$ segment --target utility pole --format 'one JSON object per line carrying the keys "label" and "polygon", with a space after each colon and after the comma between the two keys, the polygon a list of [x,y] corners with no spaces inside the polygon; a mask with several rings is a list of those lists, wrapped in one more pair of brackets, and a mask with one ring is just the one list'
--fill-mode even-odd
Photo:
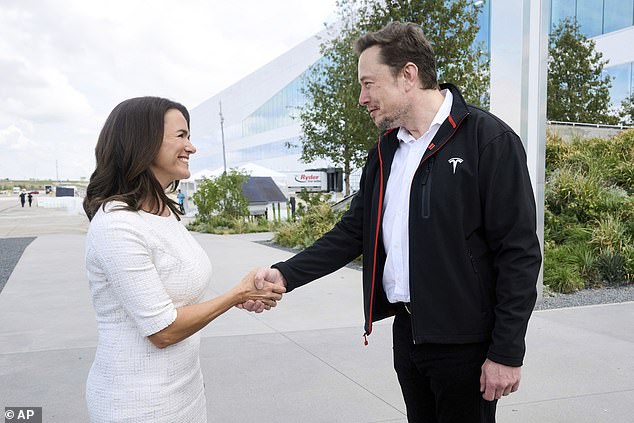
{"label": "utility pole", "polygon": [[227,171],[226,156],[225,146],[224,133],[224,118],[222,112],[222,104],[220,99],[219,104],[219,114],[220,118],[221,134],[223,157],[224,171],[223,175],[226,175]]}

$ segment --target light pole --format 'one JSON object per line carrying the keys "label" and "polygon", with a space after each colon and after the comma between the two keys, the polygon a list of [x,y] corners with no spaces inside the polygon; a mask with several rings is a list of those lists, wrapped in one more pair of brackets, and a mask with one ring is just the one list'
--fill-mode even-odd
{"label": "light pole", "polygon": [[221,134],[223,157],[224,171],[223,175],[226,175],[227,170],[226,157],[225,145],[224,134],[224,118],[222,112],[222,104],[220,99],[219,104],[219,114],[220,118]]}

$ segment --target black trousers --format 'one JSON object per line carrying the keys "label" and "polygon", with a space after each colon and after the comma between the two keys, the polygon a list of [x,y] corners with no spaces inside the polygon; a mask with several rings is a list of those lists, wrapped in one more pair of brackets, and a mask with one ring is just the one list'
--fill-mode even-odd
{"label": "black trousers", "polygon": [[409,423],[495,423],[496,401],[485,401],[480,390],[481,367],[486,358],[489,343],[465,344],[428,344],[414,345],[413,340],[410,314],[404,308],[396,315],[393,325],[393,337],[394,365],[405,401]]}

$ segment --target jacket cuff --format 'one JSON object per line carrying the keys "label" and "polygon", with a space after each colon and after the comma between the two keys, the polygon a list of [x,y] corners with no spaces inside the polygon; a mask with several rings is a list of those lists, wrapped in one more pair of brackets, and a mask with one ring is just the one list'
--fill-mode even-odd
{"label": "jacket cuff", "polygon": [[489,350],[487,354],[487,358],[492,361],[506,366],[515,367],[519,367],[523,366],[523,358],[511,357],[500,355],[493,352]]}
{"label": "jacket cuff", "polygon": [[290,270],[285,262],[279,262],[269,266],[272,268],[279,270],[283,277],[284,277],[286,284],[286,293],[290,292],[297,287],[297,285],[292,283],[290,278],[289,280]]}

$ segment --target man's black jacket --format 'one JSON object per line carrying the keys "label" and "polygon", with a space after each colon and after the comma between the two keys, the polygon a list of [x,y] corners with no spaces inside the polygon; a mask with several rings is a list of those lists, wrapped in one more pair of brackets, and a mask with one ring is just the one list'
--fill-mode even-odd
{"label": "man's black jacket", "polygon": [[[503,122],[488,112],[467,104],[454,85],[441,85],[453,93],[453,105],[449,116],[442,125],[422,158],[411,185],[409,218],[410,308],[412,312],[412,336],[415,343],[437,343],[454,344],[490,342],[488,358],[504,365],[520,366],[523,362],[527,324],[536,300],[536,283],[541,263],[541,255],[536,230],[535,204],[523,146],[518,136]],[[288,291],[339,269],[362,253],[366,335],[372,332],[372,323],[395,314],[397,307],[388,302],[382,284],[383,271],[386,258],[381,231],[383,200],[393,158],[399,143],[396,129],[382,134],[377,145],[370,149],[357,192],[349,209],[335,227],[307,249],[288,260],[274,265],[286,278]]]}

